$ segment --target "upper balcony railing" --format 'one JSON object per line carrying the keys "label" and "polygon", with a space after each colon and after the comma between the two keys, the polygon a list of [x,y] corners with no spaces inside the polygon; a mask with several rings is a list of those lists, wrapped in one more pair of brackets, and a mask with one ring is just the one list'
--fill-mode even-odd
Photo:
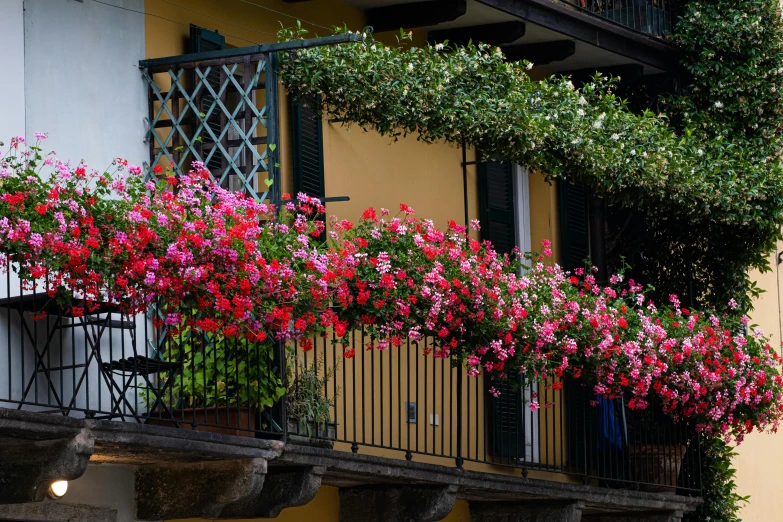
{"label": "upper balcony railing", "polygon": [[672,32],[673,27],[676,22],[678,2],[674,0],[558,0],[558,1],[583,11],[606,19],[643,33],[658,37],[664,37]]}

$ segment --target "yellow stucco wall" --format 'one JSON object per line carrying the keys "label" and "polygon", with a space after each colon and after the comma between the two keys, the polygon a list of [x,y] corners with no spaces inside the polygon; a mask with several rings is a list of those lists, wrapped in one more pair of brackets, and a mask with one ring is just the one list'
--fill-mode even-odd
{"label": "yellow stucco wall", "polygon": [[[331,487],[323,486],[319,491],[314,500],[304,506],[284,509],[275,521],[282,522],[298,522],[307,521],[330,522],[339,522],[339,489]],[[450,514],[442,522],[469,522],[469,508],[466,502],[458,500]],[[206,522],[202,519],[189,519],[182,522]],[[241,520],[237,522],[251,522]]]}
{"label": "yellow stucco wall", "polygon": [[[739,454],[736,460],[738,494],[751,496],[749,504],[742,510],[741,517],[744,522],[765,522],[783,519],[780,509],[780,501],[783,496],[783,435],[753,433],[736,449]],[[771,336],[771,345],[779,350],[781,346],[781,333],[783,326],[781,322],[781,305],[783,301],[780,290],[780,268],[777,263],[778,252],[783,252],[783,243],[779,243],[777,251],[769,254],[769,261],[772,271],[762,274],[754,272],[754,279],[766,292],[756,301],[752,321],[762,327],[767,335]]]}

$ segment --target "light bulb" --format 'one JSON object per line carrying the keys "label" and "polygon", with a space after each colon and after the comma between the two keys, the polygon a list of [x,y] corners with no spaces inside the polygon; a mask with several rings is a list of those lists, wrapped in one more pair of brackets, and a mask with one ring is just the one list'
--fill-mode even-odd
{"label": "light bulb", "polygon": [[68,489],[68,481],[63,480],[59,480],[54,482],[50,486],[49,491],[49,495],[51,498],[56,500],[62,498],[66,493]]}

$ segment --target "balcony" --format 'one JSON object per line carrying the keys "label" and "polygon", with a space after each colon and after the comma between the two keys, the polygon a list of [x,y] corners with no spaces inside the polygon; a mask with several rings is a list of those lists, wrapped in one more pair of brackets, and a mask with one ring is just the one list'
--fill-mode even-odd
{"label": "balcony", "polygon": [[[698,504],[701,487],[699,438],[687,422],[672,424],[656,410],[632,411],[621,400],[596,402],[578,382],[489,382],[432,355],[429,340],[382,349],[360,331],[354,332],[346,354],[327,337],[314,337],[310,346],[253,343],[191,327],[164,324],[153,306],[146,315],[126,316],[113,306],[55,302],[30,282],[20,283],[10,266],[0,293],[0,440],[53,441],[49,463],[68,462],[67,468],[41,471],[25,462],[11,463],[20,485],[5,502],[41,501],[42,477],[79,478],[90,461],[137,466],[137,518],[144,520],[187,518],[274,518],[283,508],[308,503],[322,484],[341,488],[341,510],[362,509],[367,503],[402,509],[427,509],[443,518],[458,498],[469,501],[477,520],[490,519],[498,504],[524,509],[554,509],[569,521],[586,514],[629,513],[641,517],[690,511]],[[161,163],[179,173],[194,160],[207,164],[218,183],[258,198],[278,198],[277,156],[279,105],[277,98],[276,54],[303,43],[293,43],[152,60],[141,63],[149,91],[150,178]],[[338,36],[316,41],[339,44]],[[197,309],[182,312],[197,317]]]}
{"label": "balcony", "polygon": [[673,0],[559,0],[564,4],[595,16],[600,17],[642,33],[657,37],[663,38],[670,34],[677,19],[677,3]]}
{"label": "balcony", "polygon": [[687,422],[675,424],[655,410],[631,411],[621,401],[595,400],[579,383],[555,380],[544,383],[493,383],[430,355],[430,342],[408,343],[382,350],[361,332],[354,332],[348,358],[326,337],[313,338],[313,348],[250,343],[189,329],[175,330],[155,320],[154,314],[128,318],[109,306],[83,310],[78,302],[61,307],[43,293],[26,291],[7,277],[8,292],[0,302],[4,342],[0,352],[0,407],[95,421],[112,421],[257,439],[287,440],[293,444],[430,463],[480,472],[507,473],[516,469],[522,476],[595,485],[610,488],[698,495],[701,487],[699,438]]}

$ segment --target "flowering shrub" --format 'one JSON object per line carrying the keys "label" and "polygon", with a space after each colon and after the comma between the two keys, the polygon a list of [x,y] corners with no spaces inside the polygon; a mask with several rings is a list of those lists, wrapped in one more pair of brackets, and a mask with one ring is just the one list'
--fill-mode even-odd
{"label": "flowering shrub", "polygon": [[[778,370],[779,358],[758,329],[750,337],[739,333],[749,320],[743,315],[740,321],[683,308],[674,294],[665,307],[658,307],[644,296],[642,287],[631,280],[624,284],[622,275],[613,276],[609,287],[597,285],[594,277],[579,270],[572,274],[535,258],[530,268],[518,260],[496,254],[488,244],[467,238],[464,228],[452,222],[446,232],[439,231],[430,221],[416,219],[411,208],[401,204],[401,215],[390,219],[387,211],[366,210],[359,225],[335,220],[332,235],[335,250],[351,267],[354,277],[341,279],[336,291],[337,309],[322,313],[322,324],[335,326],[337,336],[343,336],[358,323],[367,327],[381,349],[399,345],[404,338],[415,340],[431,335],[434,357],[451,357],[468,366],[470,376],[484,371],[492,378],[506,378],[511,372],[522,371],[529,379],[545,381],[568,374],[588,381],[596,394],[611,398],[627,395],[630,408],[645,409],[656,395],[673,418],[693,418],[699,430],[739,440],[755,427],[776,430],[783,410],[783,380]],[[552,255],[545,241],[544,254]],[[562,387],[560,378],[551,386]]]}
{"label": "flowering shrub", "polygon": [[[48,294],[69,306],[96,306],[100,302],[114,303],[127,313],[139,313],[155,303],[163,322],[175,333],[194,330],[224,338],[241,337],[253,343],[295,339],[308,351],[308,333],[333,329],[339,343],[354,329],[365,326],[383,349],[432,336],[432,355],[466,365],[471,376],[484,372],[492,379],[504,379],[516,371],[559,388],[565,374],[588,381],[597,396],[627,396],[629,407],[643,409],[657,396],[671,417],[693,419],[699,430],[740,440],[752,428],[776,430],[782,412],[783,386],[776,356],[759,330],[747,336],[740,333],[747,320],[684,309],[675,295],[661,308],[645,297],[642,287],[616,274],[605,288],[589,273],[568,273],[533,256],[525,267],[522,255],[499,256],[488,243],[470,239],[464,228],[452,222],[444,233],[430,221],[417,219],[412,208],[402,204],[397,218],[369,207],[358,224],[334,219],[326,246],[312,240],[322,235],[325,225],[311,217],[324,211],[319,202],[300,193],[298,203],[289,202],[280,210],[219,188],[200,164],[179,179],[160,172],[160,181],[143,183],[139,168],[118,159],[116,175],[90,173],[84,165],[74,167],[40,155],[37,145],[26,150],[16,138],[3,162],[0,202],[0,250],[16,267],[28,287],[41,280]],[[193,403],[209,404],[222,397],[185,389]],[[264,383],[264,399],[279,395],[279,382]],[[48,164],[55,168],[48,178],[40,170]],[[543,255],[552,255],[546,242]]]}
{"label": "flowering shrub", "polygon": [[[156,168],[162,178],[156,183],[143,181],[140,168],[118,158],[114,175],[89,171],[86,165],[71,165],[41,155],[37,144],[25,150],[23,138],[15,138],[2,164],[2,195],[0,199],[0,247],[7,258],[15,263],[24,282],[30,289],[37,279],[49,295],[70,306],[72,294],[79,298],[79,307],[97,306],[100,301],[115,304],[128,314],[140,313],[157,302],[163,323],[175,328],[181,326],[186,315],[191,324],[208,333],[219,331],[229,337],[240,335],[253,342],[264,342],[269,335],[282,340],[304,338],[317,319],[311,310],[327,306],[329,278],[326,256],[310,246],[311,239],[321,236],[324,224],[310,218],[324,207],[302,195],[302,203],[285,205],[278,220],[276,209],[215,185],[201,164],[195,164],[192,172],[178,179]],[[209,311],[193,316],[190,311]],[[42,172],[49,165],[53,171]]]}

